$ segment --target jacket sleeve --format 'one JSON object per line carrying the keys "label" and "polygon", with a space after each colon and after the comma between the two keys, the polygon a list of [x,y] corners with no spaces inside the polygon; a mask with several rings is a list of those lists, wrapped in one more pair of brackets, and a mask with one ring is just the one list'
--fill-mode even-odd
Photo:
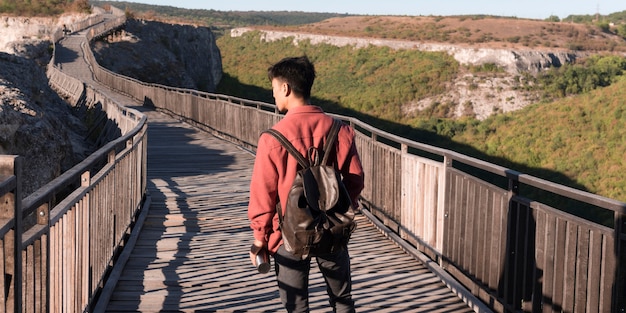
{"label": "jacket sleeve", "polygon": [[248,209],[248,217],[250,221],[250,225],[253,231],[255,239],[267,242],[270,234],[273,230],[272,225],[272,221],[276,211],[278,176],[276,167],[271,158],[270,150],[267,141],[267,136],[261,136],[259,140],[253,170],[250,186],[250,199]]}

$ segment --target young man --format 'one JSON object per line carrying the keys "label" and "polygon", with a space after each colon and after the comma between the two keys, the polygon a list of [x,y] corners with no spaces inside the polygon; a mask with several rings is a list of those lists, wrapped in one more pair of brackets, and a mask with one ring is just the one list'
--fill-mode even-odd
{"label": "young man", "polygon": [[[276,206],[279,200],[282,208],[286,208],[286,201],[289,190],[299,169],[297,162],[275,138],[268,134],[263,134],[259,139],[256,156],[250,187],[250,199],[248,213],[255,240],[249,253],[253,264],[259,251],[266,249],[274,257],[276,274],[281,300],[288,312],[308,312],[308,280],[311,261],[309,257],[303,260],[287,251],[283,246]],[[305,155],[308,147],[321,147],[333,123],[333,118],[323,112],[321,108],[310,104],[311,90],[316,75],[314,67],[307,56],[283,59],[268,69],[268,76],[271,82],[276,106],[282,113],[286,112],[285,117],[273,127],[287,138],[299,152]],[[316,257],[317,263],[325,279],[331,306],[335,312],[355,312],[351,292],[350,259],[347,248],[335,253]],[[353,204],[358,204],[357,199],[364,185],[362,165],[354,142],[354,130],[344,123],[339,132],[335,148],[336,158],[332,156],[328,159],[335,161]]]}

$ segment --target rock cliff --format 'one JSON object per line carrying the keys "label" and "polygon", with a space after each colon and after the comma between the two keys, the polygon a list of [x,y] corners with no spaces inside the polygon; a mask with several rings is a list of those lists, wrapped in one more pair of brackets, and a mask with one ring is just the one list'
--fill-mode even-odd
{"label": "rock cliff", "polygon": [[[451,55],[461,64],[480,65],[489,63],[497,65],[510,73],[535,72],[554,66],[560,66],[574,61],[578,58],[586,56],[586,52],[545,51],[537,50],[522,50],[470,47],[458,45],[396,40],[322,35],[282,31],[262,30],[262,39],[268,41],[274,41],[292,37],[294,45],[303,40],[307,40],[314,44],[323,43],[338,46],[353,46],[358,49],[370,46],[386,46],[395,49],[411,49],[423,51],[445,52]],[[249,28],[236,28],[231,31],[231,36],[236,37],[253,30]]]}
{"label": "rock cliff", "polygon": [[67,15],[55,18],[0,17],[5,27],[0,28],[0,154],[15,154],[23,157],[23,194],[28,195],[80,161],[93,150],[91,144],[84,139],[86,128],[79,116],[56,92],[49,87],[45,71],[45,67],[51,58],[51,46],[50,35],[64,24],[70,24],[86,17],[80,15]]}
{"label": "rock cliff", "polygon": [[194,89],[210,92],[214,92],[222,76],[221,56],[213,34],[208,28],[188,25],[177,25],[151,21],[129,20],[124,28],[94,43],[93,48],[96,58],[100,65],[122,75],[132,77],[144,82],[155,83],[176,87]]}
{"label": "rock cliff", "polygon": [[91,152],[91,144],[85,140],[86,127],[73,109],[49,87],[45,70],[32,59],[22,56],[0,52],[0,154],[10,154],[19,155],[24,158],[23,167],[23,189],[24,195],[29,194],[45,184],[86,157]]}
{"label": "rock cliff", "polygon": [[[0,28],[0,154],[16,154],[24,157],[23,180],[24,195],[28,195],[76,164],[81,161],[95,149],[94,145],[86,139],[87,129],[78,110],[73,108],[49,87],[45,71],[45,67],[51,58],[52,46],[49,36],[61,27],[86,18],[84,15],[69,15],[55,18],[0,17],[6,27]],[[97,43],[96,52],[102,65],[107,66],[120,73],[145,81],[180,87],[214,91],[222,75],[221,58],[212,33],[206,28],[150,22],[131,21],[124,31],[116,33]],[[114,57],[123,53],[123,58]]]}
{"label": "rock cliff", "polygon": [[[573,62],[577,59],[587,56],[588,52],[579,52],[551,51],[524,49],[501,49],[482,47],[475,47],[438,43],[428,43],[411,41],[324,35],[272,30],[261,30],[261,40],[269,42],[291,37],[294,45],[298,45],[300,41],[308,41],[312,44],[328,44],[338,46],[352,46],[357,49],[372,46],[385,46],[395,49],[410,49],[435,52],[444,52],[453,56],[460,64],[473,65],[495,64],[500,68],[504,69],[504,73],[495,73],[491,75],[477,75],[470,73],[462,73],[454,80],[450,82],[445,93],[424,99],[419,99],[402,105],[403,114],[409,116],[417,110],[423,110],[445,105],[446,117],[456,117],[471,116],[482,120],[494,114],[518,110],[530,104],[537,102],[541,95],[518,88],[525,83],[521,78],[520,73],[537,73],[547,68]],[[231,36],[236,37],[254,29],[244,27],[231,30]],[[443,109],[434,109],[439,112]]]}

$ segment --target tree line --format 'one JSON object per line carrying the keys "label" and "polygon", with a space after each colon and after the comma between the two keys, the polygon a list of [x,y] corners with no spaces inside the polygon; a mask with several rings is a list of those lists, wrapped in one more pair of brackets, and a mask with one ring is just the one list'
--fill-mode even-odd
{"label": "tree line", "polygon": [[18,16],[55,16],[67,12],[82,12],[89,13],[91,7],[87,0],[0,0],[0,14],[8,14]]}

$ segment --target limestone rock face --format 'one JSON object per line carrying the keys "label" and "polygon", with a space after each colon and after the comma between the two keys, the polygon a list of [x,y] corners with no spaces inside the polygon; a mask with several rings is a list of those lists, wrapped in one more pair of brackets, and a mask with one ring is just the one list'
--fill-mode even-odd
{"label": "limestone rock face", "polygon": [[[71,107],[49,87],[44,67],[51,59],[52,46],[50,35],[58,28],[86,18],[84,15],[50,18],[0,17],[0,21],[9,27],[0,27],[0,154],[15,154],[23,157],[23,191],[24,197],[38,189],[88,156],[95,148],[94,144],[86,139],[87,129],[81,116],[84,112]],[[127,31],[110,36],[111,42],[100,42],[97,49],[101,64],[125,75],[149,82],[208,91],[214,91],[222,75],[221,58],[213,35],[208,28],[149,22],[144,23],[130,20]],[[123,58],[115,57],[121,54]]]}
{"label": "limestone rock face", "polygon": [[[300,41],[307,40],[314,44],[324,43],[339,46],[352,46],[359,48],[370,46],[384,46],[396,49],[411,49],[423,51],[432,51],[445,52],[451,55],[461,64],[481,65],[491,63],[503,68],[508,72],[514,74],[525,72],[531,72],[535,73],[553,66],[559,67],[564,64],[573,62],[577,59],[589,55],[585,52],[575,51],[570,52],[504,49],[500,49],[476,47],[470,47],[441,43],[430,43],[399,40],[320,35],[315,34],[262,30],[262,40],[274,41],[292,37],[295,45]],[[231,36],[237,37],[253,29],[243,27],[231,30]]]}
{"label": "limestone rock face", "polygon": [[210,92],[214,92],[222,76],[221,56],[213,34],[208,28],[188,25],[177,25],[151,21],[128,20],[124,29],[94,43],[93,48],[98,64],[114,72],[146,82],[176,87],[194,89]]}
{"label": "limestone rock face", "polygon": [[20,155],[24,158],[23,167],[22,190],[24,196],[30,194],[82,160],[93,151],[93,145],[84,139],[87,130],[79,116],[56,92],[49,87],[45,71],[45,67],[51,59],[52,47],[50,36],[64,24],[69,25],[88,17],[84,14],[68,14],[53,18],[0,16],[0,53],[0,154]]}
{"label": "limestone rock face", "polygon": [[65,14],[55,18],[37,17],[26,17],[0,16],[0,44],[0,52],[4,52],[12,54],[19,54],[24,51],[18,51],[26,44],[36,45],[42,42],[46,42],[50,45],[50,36],[64,25],[69,25],[73,23],[89,17],[85,14],[73,13],[71,14]]}
{"label": "limestone rock face", "polygon": [[8,154],[19,155],[24,158],[22,184],[23,195],[28,195],[80,161],[90,153],[90,144],[83,139],[87,129],[80,119],[76,117],[70,106],[49,87],[48,82],[44,69],[33,60],[25,57],[0,52],[0,154]]}
{"label": "limestone rock face", "polygon": [[[520,80],[521,73],[527,73],[536,74],[553,66],[558,67],[589,55],[586,51],[552,51],[525,49],[500,49],[484,47],[474,47],[441,43],[372,38],[321,35],[308,33],[268,30],[261,30],[261,40],[270,42],[290,38],[295,46],[301,41],[308,41],[312,44],[328,44],[338,46],[352,46],[356,48],[364,48],[370,46],[383,46],[395,49],[401,49],[437,52],[444,52],[450,55],[461,64],[478,66],[488,64],[493,64],[503,69],[505,73],[498,73],[490,77],[482,75],[464,74],[460,75],[449,84],[445,93],[423,99],[417,99],[402,105],[403,115],[410,116],[416,112],[444,104],[451,107],[445,117],[457,118],[469,116],[482,120],[494,114],[518,110],[530,104],[535,103],[540,100],[540,93],[527,91],[518,87],[524,82]],[[232,29],[230,35],[237,37],[254,29],[243,27]]]}

